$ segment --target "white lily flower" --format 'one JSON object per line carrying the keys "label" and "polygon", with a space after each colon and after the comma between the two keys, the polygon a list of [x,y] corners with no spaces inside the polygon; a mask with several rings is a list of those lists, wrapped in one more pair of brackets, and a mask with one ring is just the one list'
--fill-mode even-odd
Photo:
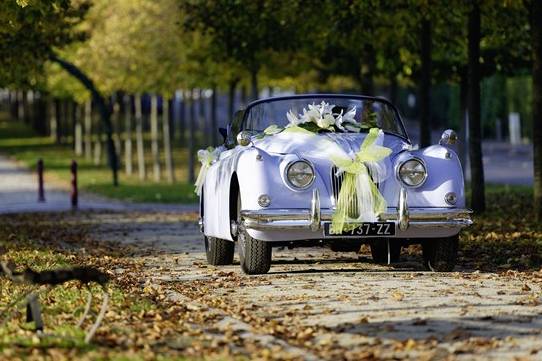
{"label": "white lily flower", "polygon": [[357,108],[353,107],[342,116],[344,122],[356,123],[355,118],[356,113],[356,109]]}
{"label": "white lily flower", "polygon": [[[314,123],[320,128],[329,130],[333,130],[333,125],[343,131],[359,131],[359,125],[355,120],[356,108],[354,107],[349,110],[345,115],[342,110],[339,114],[332,112],[336,105],[323,101],[317,105],[314,103],[308,104],[307,108],[303,108],[303,113],[297,115],[291,110],[286,113],[291,126],[295,126],[306,123]],[[346,127],[347,123],[351,125],[347,129]]]}
{"label": "white lily flower", "polygon": [[316,123],[320,128],[326,129],[330,129],[332,127],[331,126],[335,124],[335,119],[332,114],[325,114],[322,118],[318,119]]}
{"label": "white lily flower", "polygon": [[322,101],[320,105],[319,106],[321,110],[321,114],[323,115],[328,114],[332,114],[332,111],[335,106],[334,104],[330,104],[323,101]]}
{"label": "white lily flower", "polygon": [[287,112],[287,118],[290,123],[290,124],[294,125],[294,126],[302,123],[301,119],[295,114],[294,114],[292,110],[291,110]]}
{"label": "white lily flower", "polygon": [[304,109],[304,113],[301,119],[305,119],[303,123],[312,122],[317,124],[319,119],[321,118],[321,115],[319,110],[316,106],[312,105],[313,106],[309,105],[309,110]]}

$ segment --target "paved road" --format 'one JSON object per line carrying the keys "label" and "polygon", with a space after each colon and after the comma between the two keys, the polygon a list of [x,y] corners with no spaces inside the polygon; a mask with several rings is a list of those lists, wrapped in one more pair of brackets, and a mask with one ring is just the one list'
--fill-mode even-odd
{"label": "paved road", "polygon": [[134,259],[145,263],[147,283],[169,290],[171,299],[200,310],[208,321],[200,326],[211,338],[234,332],[271,350],[276,358],[329,359],[382,359],[542,360],[542,324],[541,287],[542,273],[479,273],[460,266],[461,272],[442,274],[424,272],[421,267],[419,254],[406,255],[403,262],[394,267],[374,265],[367,253],[336,253],[320,248],[289,249],[275,250],[271,272],[267,275],[249,277],[242,274],[238,264],[222,267],[213,267],[206,264],[202,239],[195,223],[178,214],[123,214],[95,215],[93,221],[100,224],[93,235],[96,239],[114,241],[135,245]]}
{"label": "paved road", "polygon": [[[70,195],[68,190],[57,185],[47,182],[47,175],[45,175],[46,179],[45,194],[46,202],[38,203],[37,176],[29,170],[4,156],[0,155],[0,213],[6,213],[67,211],[71,210]],[[197,206],[191,205],[139,204],[117,201],[85,193],[79,195],[79,210],[109,210],[116,211],[129,210],[191,211],[197,210]]]}

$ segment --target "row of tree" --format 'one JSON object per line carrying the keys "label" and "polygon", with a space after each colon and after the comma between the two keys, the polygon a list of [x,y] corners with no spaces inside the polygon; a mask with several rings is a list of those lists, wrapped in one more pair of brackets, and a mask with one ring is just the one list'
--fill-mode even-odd
{"label": "row of tree", "polygon": [[91,96],[100,112],[107,139],[109,162],[115,172],[117,162],[110,118],[112,110],[107,95],[120,91],[132,94],[157,93],[170,97],[175,90],[196,88],[221,89],[230,95],[229,114],[233,112],[233,97],[240,82],[250,83],[251,98],[257,98],[262,85],[305,91],[348,90],[374,95],[376,84],[387,84],[393,102],[400,84],[415,84],[419,89],[421,146],[430,144],[431,116],[431,86],[437,82],[453,82],[460,86],[462,134],[466,133],[468,115],[469,153],[472,182],[472,206],[477,212],[486,208],[481,146],[480,97],[480,80],[496,73],[507,75],[531,72],[533,81],[534,203],[538,216],[542,218],[542,87],[541,2],[536,0],[474,0],[470,1],[418,0],[327,0],[306,2],[301,0],[132,0],[95,0],[91,3],[66,0],[9,0],[0,10],[0,86],[20,89],[41,87],[54,95],[70,94],[80,101]]}
{"label": "row of tree", "polygon": [[[156,182],[166,179],[169,183],[175,182],[176,174],[174,164],[174,154],[181,149],[186,150],[188,161],[186,182],[195,183],[195,159],[196,148],[219,145],[218,125],[225,127],[228,121],[225,112],[218,112],[219,106],[223,107],[224,99],[216,94],[199,89],[184,92],[180,92],[170,99],[156,95],[132,95],[116,93],[109,101],[112,107],[111,119],[115,149],[119,159],[119,164],[127,176],[137,175],[139,179],[143,181],[149,178],[149,173]],[[102,125],[96,114],[92,101],[88,100],[81,104],[69,98],[53,98],[31,91],[9,91],[2,97],[4,107],[10,110],[12,117],[33,127],[38,134],[50,137],[57,144],[72,146],[75,156],[82,156],[98,165],[103,164],[103,153],[106,143]],[[240,97],[236,103],[245,104],[247,100]],[[146,163],[151,163],[150,170]]]}

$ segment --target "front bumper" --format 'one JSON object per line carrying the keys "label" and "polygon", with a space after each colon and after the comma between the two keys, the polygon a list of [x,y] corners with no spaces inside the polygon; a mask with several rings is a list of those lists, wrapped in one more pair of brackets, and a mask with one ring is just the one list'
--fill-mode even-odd
{"label": "front bumper", "polygon": [[[303,230],[317,232],[323,229],[323,224],[332,221],[333,209],[320,209],[320,203],[318,190],[314,190],[310,209],[283,209],[241,210],[241,217],[242,221],[239,226],[244,229],[259,231],[278,231]],[[470,215],[472,211],[468,209],[446,208],[415,208],[409,209],[407,204],[406,191],[402,188],[397,207],[388,207],[387,211],[379,215],[379,221],[395,222],[397,228],[404,233],[413,229],[440,229],[444,228],[453,229],[459,229],[473,224]]]}

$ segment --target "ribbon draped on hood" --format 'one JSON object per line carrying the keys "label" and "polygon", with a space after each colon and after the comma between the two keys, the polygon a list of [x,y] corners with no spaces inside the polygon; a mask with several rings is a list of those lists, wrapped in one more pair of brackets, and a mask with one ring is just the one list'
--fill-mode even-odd
{"label": "ribbon draped on hood", "polygon": [[331,229],[333,233],[340,233],[354,229],[364,222],[374,222],[378,220],[378,215],[385,211],[387,207],[387,203],[375,184],[384,181],[388,175],[389,161],[388,156],[392,153],[391,149],[383,146],[384,132],[377,128],[371,128],[357,151],[349,152],[339,145],[337,138],[347,134],[328,133],[320,134],[312,132],[297,126],[290,126],[281,131],[275,127],[264,130],[265,137],[256,142],[256,144],[269,142],[279,145],[283,144],[286,152],[288,148],[299,149],[296,145],[302,145],[302,156],[324,159],[329,159],[337,169],[336,176],[344,175],[336,206],[332,219]]}

